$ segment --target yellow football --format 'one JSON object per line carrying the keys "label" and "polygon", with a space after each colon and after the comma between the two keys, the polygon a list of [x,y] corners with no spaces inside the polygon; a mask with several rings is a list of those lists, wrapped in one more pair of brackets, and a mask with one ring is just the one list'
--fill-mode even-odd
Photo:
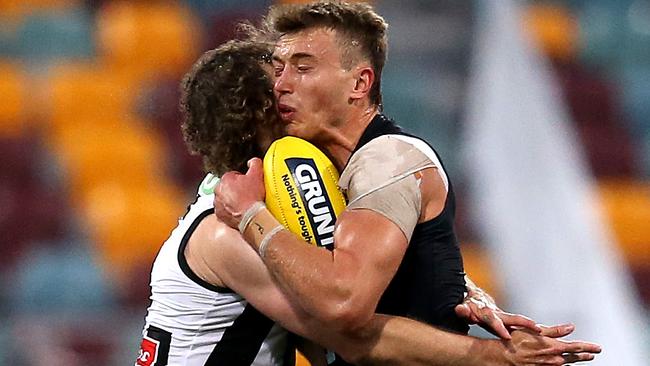
{"label": "yellow football", "polygon": [[338,187],[339,174],[333,164],[325,154],[313,145],[305,140],[289,136],[274,141],[265,155],[263,164],[266,195],[266,205],[270,212],[289,230],[301,237],[310,244],[325,247],[329,249],[333,249],[333,234],[336,218],[345,208],[346,204],[345,197]]}

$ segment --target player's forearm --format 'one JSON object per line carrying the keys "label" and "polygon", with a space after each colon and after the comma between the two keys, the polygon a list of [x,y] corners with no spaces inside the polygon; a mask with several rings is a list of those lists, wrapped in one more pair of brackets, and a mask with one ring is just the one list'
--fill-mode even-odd
{"label": "player's forearm", "polygon": [[379,314],[374,314],[366,326],[350,331],[340,331],[328,324],[322,323],[314,319],[302,318],[299,326],[292,322],[285,324],[289,330],[293,330],[335,352],[351,363],[361,365],[427,366],[449,365],[476,366],[510,366],[505,356],[507,349],[502,341],[482,339],[450,333],[409,319]]}
{"label": "player's forearm", "polygon": [[264,301],[260,298],[251,298],[252,304],[290,331],[309,339],[339,354],[348,362],[365,365],[455,365],[509,365],[505,359],[506,350],[503,343],[493,340],[484,340],[443,331],[409,319],[379,314],[374,314],[364,326],[349,330],[343,331],[332,322],[323,322],[307,314],[301,309],[293,306],[281,292],[277,297],[270,297],[274,301]]}
{"label": "player's forearm", "polygon": [[[377,314],[369,324],[367,331],[373,337],[372,348],[361,357],[353,355],[348,355],[355,364],[366,365],[380,364],[385,365],[460,365],[466,366],[481,365],[509,365],[505,355],[506,349],[503,342],[496,340],[490,340],[455,334],[434,328],[418,322],[408,319]],[[381,330],[373,329],[377,327]]]}
{"label": "player's forearm", "polygon": [[[355,281],[347,281],[359,269],[345,263],[335,262],[334,253],[322,248],[306,245],[291,232],[283,230],[272,236],[261,254],[268,269],[278,284],[293,303],[298,305],[306,312],[324,322],[334,322],[341,329],[348,329],[365,324],[373,313],[377,303],[367,304],[349,297],[353,290],[350,286]],[[279,224],[266,209],[255,216],[245,233],[244,237],[255,250],[260,251],[260,244],[265,238],[263,232],[267,232]]]}
{"label": "player's forearm", "polygon": [[343,286],[345,274],[337,270],[338,265],[334,261],[333,254],[325,249],[308,246],[297,240],[291,232],[284,232],[277,236],[267,250],[264,261],[269,271],[283,290],[293,302],[299,304],[303,310],[322,321],[335,323],[340,329],[349,329],[364,324],[368,321],[377,304],[371,304],[365,307],[361,307],[350,298],[352,289]]}

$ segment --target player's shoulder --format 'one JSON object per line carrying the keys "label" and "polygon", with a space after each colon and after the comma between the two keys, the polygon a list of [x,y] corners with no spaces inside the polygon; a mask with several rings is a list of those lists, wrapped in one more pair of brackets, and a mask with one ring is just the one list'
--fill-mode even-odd
{"label": "player's shoulder", "polygon": [[356,176],[369,176],[371,180],[393,177],[413,168],[427,164],[435,159],[435,154],[432,148],[424,141],[416,137],[393,134],[380,136],[368,142],[353,154],[341,175],[341,184],[345,185],[351,179]]}
{"label": "player's shoulder", "polygon": [[414,136],[398,134],[386,134],[373,139],[360,148],[357,152],[352,155],[351,159],[360,160],[360,159],[385,158],[394,159],[402,157],[415,150],[427,155],[433,154],[434,150],[429,144],[422,139]]}
{"label": "player's shoulder", "polygon": [[199,185],[197,195],[200,196],[207,196],[214,195],[214,189],[219,182],[220,178],[212,173],[208,173]]}
{"label": "player's shoulder", "polygon": [[203,215],[204,216],[208,214],[208,212],[214,208],[214,190],[220,179],[218,176],[208,173],[198,186],[196,197],[195,201],[189,205],[186,213],[181,221],[192,221],[195,217]]}

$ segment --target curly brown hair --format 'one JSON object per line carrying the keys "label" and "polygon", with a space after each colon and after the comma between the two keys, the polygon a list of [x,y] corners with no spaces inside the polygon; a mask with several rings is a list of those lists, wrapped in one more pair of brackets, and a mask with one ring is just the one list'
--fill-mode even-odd
{"label": "curly brown hair", "polygon": [[210,172],[219,175],[229,170],[246,171],[246,162],[253,157],[261,157],[268,146],[263,146],[269,141],[280,136],[282,127],[276,111],[272,84],[270,76],[263,68],[263,64],[270,62],[270,47],[266,44],[251,41],[233,40],[204,53],[185,76],[181,84],[181,98],[180,105],[183,115],[182,132],[190,153],[202,156],[205,169]]}
{"label": "curly brown hair", "polygon": [[341,66],[349,68],[355,65],[361,58],[369,61],[374,70],[376,77],[369,96],[372,103],[378,106],[382,104],[381,87],[381,75],[387,56],[387,32],[388,24],[370,5],[363,3],[350,3],[334,1],[305,4],[295,4],[275,6],[271,8],[268,14],[263,20],[264,26],[280,34],[295,33],[307,29],[317,27],[323,27],[335,30],[339,36],[339,42],[342,52]]}

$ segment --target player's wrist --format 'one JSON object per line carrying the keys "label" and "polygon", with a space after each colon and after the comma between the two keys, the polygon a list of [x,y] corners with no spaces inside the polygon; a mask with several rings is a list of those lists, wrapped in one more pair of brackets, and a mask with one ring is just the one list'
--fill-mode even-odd
{"label": "player's wrist", "polygon": [[250,225],[255,215],[256,215],[262,210],[266,208],[265,202],[260,201],[256,201],[245,211],[240,222],[239,223],[238,228],[241,234],[244,235],[247,229]]}
{"label": "player's wrist", "polygon": [[459,355],[463,355],[462,360],[462,365],[481,366],[513,366],[515,365],[510,358],[509,352],[508,341],[493,339],[487,339],[468,336],[463,336],[462,340],[458,339],[457,343]]}
{"label": "player's wrist", "polygon": [[272,237],[276,234],[284,229],[284,226],[280,224],[277,220],[263,204],[261,207],[250,209],[252,213],[246,225],[241,227],[243,229],[242,233],[247,242],[263,257]]}
{"label": "player's wrist", "polygon": [[511,359],[510,355],[511,351],[507,345],[509,341],[493,339],[483,339],[480,341],[484,344],[480,348],[481,357],[477,364],[483,365],[506,366],[510,366],[517,364]]}

